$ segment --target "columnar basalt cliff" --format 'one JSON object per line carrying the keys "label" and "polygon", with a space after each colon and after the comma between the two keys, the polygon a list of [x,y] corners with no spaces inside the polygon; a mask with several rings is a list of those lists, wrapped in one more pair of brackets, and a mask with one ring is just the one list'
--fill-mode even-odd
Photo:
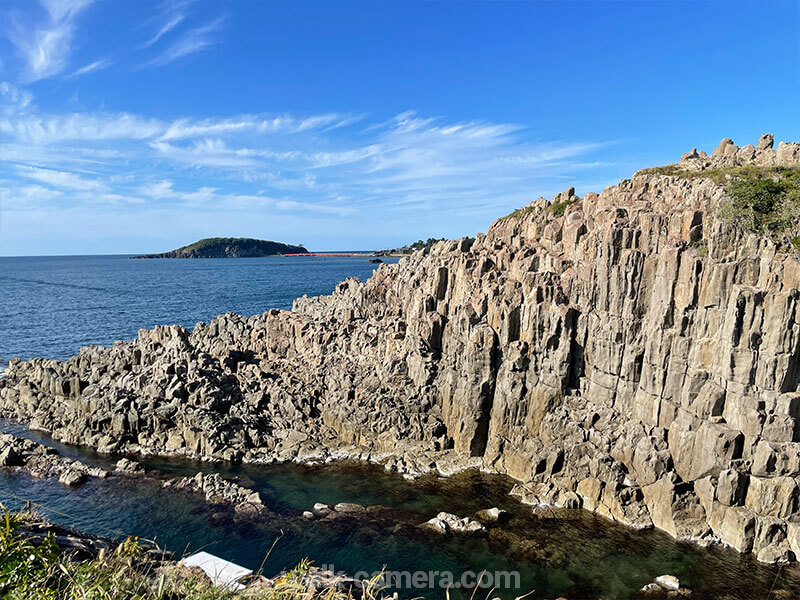
{"label": "columnar basalt cliff", "polygon": [[715,215],[727,192],[713,177],[681,174],[740,165],[798,165],[800,143],[782,143],[775,149],[770,135],[740,149],[727,139],[710,156],[694,150],[669,169],[643,171],[599,193],[578,198],[572,190],[536,202],[492,224],[487,235],[441,243],[392,265],[381,265],[369,281],[346,280],[330,296],[297,299],[291,312],[274,310],[249,318],[228,314],[189,330],[174,326],[140,331],[138,339],[108,348],[90,347],[68,361],[12,361],[0,390],[2,413],[48,431],[64,442],[94,446],[104,452],[176,453],[213,459],[255,461],[324,459],[349,456],[378,461],[406,473],[449,472],[472,466],[508,474],[520,482],[515,491],[527,502],[584,508],[635,527],[657,527],[681,539],[724,543],[766,562],[785,562],[800,556],[800,256],[767,238],[741,230]]}

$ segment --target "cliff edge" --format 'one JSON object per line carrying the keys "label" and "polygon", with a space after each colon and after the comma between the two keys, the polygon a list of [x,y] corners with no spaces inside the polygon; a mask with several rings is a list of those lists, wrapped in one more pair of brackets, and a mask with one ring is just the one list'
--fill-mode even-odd
{"label": "cliff edge", "polygon": [[[528,503],[581,507],[634,527],[657,527],[680,539],[726,544],[766,562],[788,562],[800,558],[800,258],[791,235],[776,225],[786,206],[767,202],[769,211],[751,209],[782,175],[794,176],[800,162],[800,143],[775,144],[767,134],[756,144],[739,148],[727,139],[710,156],[693,150],[674,165],[641,171],[600,193],[578,197],[572,188],[548,201],[543,198],[493,223],[485,235],[440,243],[392,265],[382,265],[366,283],[349,278],[329,296],[296,299],[292,312],[272,310],[250,319],[228,313],[189,330],[174,326],[140,331],[137,341],[87,348],[68,361],[12,361],[0,386],[0,414],[27,422],[67,443],[90,445],[104,452],[151,452],[243,461],[306,460],[352,456],[381,462],[406,473],[449,472],[473,466],[510,475],[520,482],[515,491]],[[757,178],[749,206],[738,206],[731,186],[750,175]]]}

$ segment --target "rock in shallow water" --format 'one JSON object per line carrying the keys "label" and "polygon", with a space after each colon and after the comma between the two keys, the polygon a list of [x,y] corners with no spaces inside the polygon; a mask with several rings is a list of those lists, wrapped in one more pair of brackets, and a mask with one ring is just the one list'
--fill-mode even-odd
{"label": "rock in shallow water", "polygon": [[133,460],[126,458],[122,458],[117,461],[115,468],[116,471],[131,474],[143,474],[146,470],[139,463]]}
{"label": "rock in shallow water", "polygon": [[86,474],[70,469],[63,472],[59,477],[59,482],[70,487],[75,487],[82,484],[86,481]]}
{"label": "rock in shallow water", "polygon": [[655,578],[655,583],[662,588],[669,591],[676,591],[680,589],[680,583],[678,578],[674,576],[670,575],[662,575]]}
{"label": "rock in shallow water", "polygon": [[439,512],[437,516],[424,523],[423,526],[439,533],[477,533],[486,530],[482,524],[467,517],[461,518],[453,514],[445,512]]}
{"label": "rock in shallow water", "polygon": [[485,509],[477,512],[476,517],[482,522],[489,522],[504,523],[508,521],[510,517],[508,512],[496,507]]}
{"label": "rock in shallow water", "polygon": [[0,452],[0,466],[5,467],[21,466],[23,464],[22,460],[16,452],[10,445]]}

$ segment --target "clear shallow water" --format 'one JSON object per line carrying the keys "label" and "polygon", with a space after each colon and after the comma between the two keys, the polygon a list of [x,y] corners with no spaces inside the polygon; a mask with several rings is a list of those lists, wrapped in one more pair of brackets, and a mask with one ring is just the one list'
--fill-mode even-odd
{"label": "clear shallow water", "polygon": [[[624,600],[659,574],[674,574],[695,591],[692,597],[700,600],[800,598],[800,571],[765,567],[728,549],[703,550],[675,542],[659,532],[635,532],[580,511],[534,513],[506,495],[512,484],[506,479],[470,473],[447,479],[428,478],[412,483],[372,465],[341,464],[313,467],[294,465],[252,466],[211,465],[183,461],[147,459],[145,465],[171,475],[191,475],[200,470],[242,478],[242,483],[259,491],[275,517],[252,520],[235,516],[230,509],[209,506],[201,497],[162,489],[158,480],[94,479],[78,489],[68,489],[54,480],[35,480],[22,473],[0,469],[0,500],[10,507],[22,506],[3,493],[13,493],[69,515],[50,513],[51,519],[103,535],[111,535],[109,529],[152,539],[178,554],[204,549],[251,568],[258,568],[275,540],[279,539],[264,568],[268,575],[296,565],[303,557],[351,573],[386,568],[398,571],[520,571],[520,588],[493,592],[505,600],[535,589],[532,598],[602,598]],[[296,296],[329,293],[346,276],[368,277],[376,267],[364,258],[291,258],[183,260],[131,260],[120,256],[92,257],[0,258],[0,363],[13,356],[66,358],[86,344],[109,344],[116,339],[133,339],[139,328],[175,323],[190,327],[223,312],[258,314],[269,308],[288,308]],[[443,509],[465,517],[492,505],[512,512],[512,522],[482,538],[441,537],[416,527]],[[394,511],[379,518],[331,523],[303,520],[299,514],[317,502],[345,502],[392,507]],[[65,447],[16,425],[0,422],[0,429],[26,435],[59,448],[63,454],[108,467],[114,462],[84,449]],[[442,590],[403,590],[403,597],[443,598]]]}
{"label": "clear shallow water", "polygon": [[[9,491],[73,516],[54,515],[54,520],[111,537],[110,529],[153,539],[179,555],[202,549],[257,570],[274,542],[278,540],[263,568],[268,575],[293,566],[304,558],[351,573],[387,569],[395,571],[519,571],[520,588],[494,591],[491,596],[508,600],[534,589],[533,598],[602,598],[623,600],[660,574],[673,574],[694,591],[691,598],[706,600],[749,600],[800,597],[800,570],[796,567],[780,569],[761,566],[751,558],[725,549],[704,550],[688,544],[679,544],[657,531],[635,532],[581,511],[534,512],[507,495],[512,483],[506,478],[467,473],[450,478],[427,477],[411,483],[376,466],[348,463],[319,466],[285,465],[229,465],[147,458],[142,463],[167,475],[191,475],[201,470],[240,478],[240,482],[259,491],[275,517],[237,517],[230,509],[210,506],[199,496],[162,489],[157,480],[115,478],[91,481],[78,489],[68,489],[54,480],[35,480],[24,474],[0,470],[0,496],[7,506],[19,507],[23,504],[2,496]],[[512,521],[484,537],[443,537],[420,529],[417,525],[442,510],[465,516],[490,506],[498,506],[512,513]],[[395,508],[380,518],[327,522],[302,520],[300,512],[311,508],[315,502],[351,502]],[[0,428],[58,447],[63,453],[108,468],[114,461],[87,450],[60,445],[21,426],[0,421]],[[403,591],[404,597],[444,598],[441,589]],[[451,590],[451,598],[470,597],[455,590]]]}
{"label": "clear shallow water", "polygon": [[[271,308],[289,309],[294,299],[304,294],[317,295],[330,293],[337,283],[350,276],[367,279],[377,266],[364,257],[278,257],[227,259],[162,259],[132,260],[125,256],[67,256],[63,257],[0,257],[0,367],[14,356],[64,359],[78,352],[81,346],[94,344],[109,345],[115,340],[135,338],[139,329],[168,324],[179,324],[191,328],[199,321],[207,321],[220,313],[233,312],[245,315],[259,314]],[[384,258],[384,262],[397,262],[397,258]]]}

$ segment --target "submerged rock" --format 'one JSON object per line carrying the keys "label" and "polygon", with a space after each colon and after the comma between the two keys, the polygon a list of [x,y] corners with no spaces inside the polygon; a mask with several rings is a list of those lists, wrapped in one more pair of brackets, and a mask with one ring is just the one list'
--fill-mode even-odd
{"label": "submerged rock", "polygon": [[510,515],[507,511],[494,507],[493,508],[485,509],[477,512],[476,517],[482,522],[490,522],[505,523],[510,519]]}
{"label": "submerged rock", "polygon": [[486,530],[482,524],[467,517],[461,518],[453,514],[445,512],[440,512],[436,516],[422,525],[439,533],[477,533]]}
{"label": "submerged rock", "polygon": [[333,508],[333,510],[339,513],[354,514],[362,513],[366,512],[366,508],[363,506],[358,504],[352,503],[342,502],[344,503],[337,503]]}

